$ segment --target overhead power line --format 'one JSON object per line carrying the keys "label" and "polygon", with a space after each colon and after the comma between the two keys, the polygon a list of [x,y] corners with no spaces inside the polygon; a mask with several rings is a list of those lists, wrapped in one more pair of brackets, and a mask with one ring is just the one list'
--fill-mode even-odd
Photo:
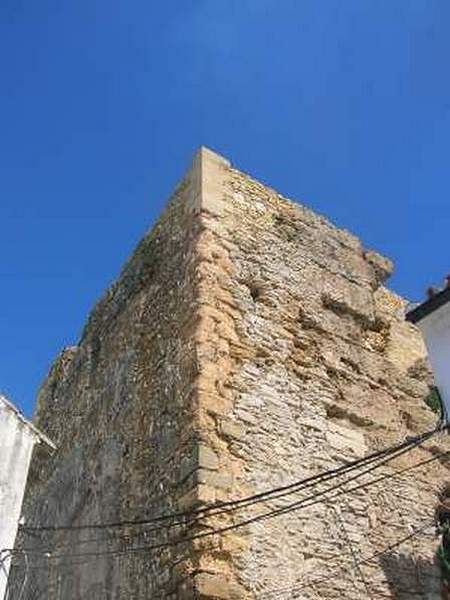
{"label": "overhead power line", "polygon": [[[251,505],[274,499],[283,498],[324,482],[341,476],[341,474],[335,475],[333,470],[323,474],[322,480],[307,481],[305,485],[294,488],[291,486],[285,486],[286,492],[280,492],[267,498],[260,499],[255,496],[245,504],[238,506],[234,506],[229,509],[223,508],[213,512],[211,511],[198,516],[190,522],[172,521],[168,523],[162,522],[153,527],[137,532],[137,535],[145,533],[146,535],[157,532],[163,531],[183,525],[187,525],[191,527],[200,524],[201,526],[203,520],[209,517],[231,512],[239,508],[245,508]],[[407,441],[390,448],[367,457],[365,461],[361,459],[353,464],[344,474],[354,470],[364,462],[364,466],[371,464],[373,466],[363,471],[358,471],[355,476],[347,479],[312,496],[305,498],[301,502],[307,501],[310,498],[319,497],[341,487],[386,464],[401,455],[411,450],[422,443],[424,437],[428,437],[433,432],[429,432],[421,436]],[[78,546],[93,543],[105,543],[111,541],[117,541],[117,538],[98,539],[97,537],[86,540],[79,540],[66,544],[53,544],[53,549],[60,549],[66,547]],[[36,532],[27,532],[34,537],[36,537]],[[384,453],[386,458],[379,459]],[[103,527],[108,530],[108,524]],[[140,527],[146,527],[146,523]],[[79,531],[75,527],[74,531]]]}
{"label": "overhead power line", "polygon": [[[80,552],[81,553],[50,554],[51,558],[55,560],[63,560],[77,558],[99,558],[109,556],[119,556],[162,549],[183,544],[187,542],[222,534],[238,529],[253,523],[274,518],[280,515],[293,512],[323,502],[322,497],[360,477],[362,475],[356,475],[346,481],[315,494],[281,508],[269,511],[226,526],[173,540],[150,545],[138,546],[115,550]],[[331,500],[342,495],[367,488],[384,481],[399,477],[415,469],[429,464],[436,460],[449,459],[450,455],[449,451],[418,462],[393,473],[383,475],[373,480],[344,489],[326,498],[326,500]],[[49,553],[30,549],[26,549],[15,553],[27,552],[30,556],[41,556],[48,557]],[[372,465],[364,474],[378,467]]]}
{"label": "overhead power line", "polygon": [[175,512],[159,515],[151,518],[79,525],[35,526],[22,525],[19,529],[25,533],[52,531],[109,529],[138,526],[169,521],[177,521],[176,525],[179,525],[180,520],[198,516],[200,517],[216,515],[232,511],[260,502],[275,499],[313,486],[354,470],[371,463],[381,458],[390,456],[401,450],[411,449],[421,444],[443,429],[439,427],[384,449],[376,451],[365,457],[357,459],[346,464],[329,470],[294,482],[289,484],[258,493],[239,499],[220,502],[213,505],[191,510]]}
{"label": "overhead power line", "polygon": [[344,520],[341,514],[340,509],[333,505],[333,509],[338,523],[344,535],[345,540],[350,552],[354,565],[355,569],[358,574],[360,579],[363,584],[367,594],[367,597],[371,600],[373,600],[373,596],[370,588],[364,575],[364,573],[356,555],[351,538],[347,531]]}
{"label": "overhead power line", "polygon": [[[287,587],[281,587],[263,592],[260,596],[261,599],[274,599],[283,597],[283,595],[301,591],[314,586],[329,582],[331,576],[339,573],[345,566],[338,566],[326,575],[308,582],[297,585]],[[367,557],[362,559],[357,562],[358,566],[362,566],[366,565],[380,557],[386,555],[410,540],[421,535],[425,534],[426,530],[434,525],[433,520],[427,520],[423,526],[414,530],[409,534],[393,543],[384,547],[380,550]]]}

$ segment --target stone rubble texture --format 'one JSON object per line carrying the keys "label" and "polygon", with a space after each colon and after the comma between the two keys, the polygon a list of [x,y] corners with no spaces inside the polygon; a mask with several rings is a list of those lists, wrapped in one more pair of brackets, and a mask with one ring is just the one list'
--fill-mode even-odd
{"label": "stone rubble texture", "polygon": [[[141,519],[258,493],[332,468],[434,427],[437,417],[424,402],[432,383],[420,334],[404,320],[405,301],[382,286],[392,269],[390,261],[364,248],[356,237],[231,167],[228,161],[203,147],[153,230],[145,237],[115,283],[92,312],[78,346],[62,352],[39,393],[35,422],[59,447],[53,457],[35,455],[23,512],[29,525],[77,525]],[[43,532],[37,537],[22,536],[18,546],[37,551],[28,559],[40,568],[28,570],[22,600],[37,598],[87,600],[158,599],[282,599],[441,598],[441,583],[432,526],[406,543],[360,565],[355,565],[432,521],[438,488],[449,474],[445,462],[437,460],[427,466],[335,498],[325,495],[313,506],[216,535],[152,550],[147,547],[227,526],[299,500],[316,489],[162,530],[147,526],[102,530]],[[447,436],[441,435],[363,479],[364,483],[450,449]],[[12,598],[22,589],[26,567],[19,554],[11,582]],[[38,554],[51,548],[50,559]]]}

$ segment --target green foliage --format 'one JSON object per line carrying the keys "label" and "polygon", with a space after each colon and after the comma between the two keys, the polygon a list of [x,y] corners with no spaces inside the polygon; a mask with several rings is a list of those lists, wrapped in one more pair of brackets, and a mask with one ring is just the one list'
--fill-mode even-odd
{"label": "green foliage", "polygon": [[442,416],[442,401],[439,392],[437,388],[431,388],[429,393],[424,400],[427,406],[435,413]]}

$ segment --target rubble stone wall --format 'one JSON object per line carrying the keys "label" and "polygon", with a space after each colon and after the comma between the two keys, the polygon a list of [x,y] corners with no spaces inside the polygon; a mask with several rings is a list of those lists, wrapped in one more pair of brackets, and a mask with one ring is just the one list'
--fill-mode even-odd
{"label": "rubble stone wall", "polygon": [[[63,352],[52,368],[38,398],[35,422],[52,437],[58,449],[53,458],[35,456],[27,492],[24,512],[28,525],[35,526],[84,525],[146,519],[195,505],[197,485],[196,474],[200,466],[208,463],[208,449],[199,445],[199,410],[195,383],[200,369],[195,334],[198,318],[198,260],[196,248],[203,233],[198,216],[202,182],[201,157],[197,157],[192,169],[178,187],[166,210],[153,230],[145,237],[113,286],[92,312],[78,345]],[[29,554],[32,568],[28,573],[23,556],[18,555],[12,585],[12,599],[18,594],[27,572],[23,598],[53,598],[74,600],[155,598],[188,595],[198,565],[189,544],[151,550],[151,546],[164,544],[180,536],[180,527],[153,532],[154,526],[65,531],[39,533],[39,539],[23,535],[18,546],[41,554]],[[48,548],[53,555],[48,559],[41,555]],[[131,546],[143,549],[130,552]]]}
{"label": "rubble stone wall", "polygon": [[[392,267],[389,261],[362,246],[357,238],[231,167],[226,160],[203,148],[154,229],[146,236],[112,288],[93,311],[78,346],[64,352],[53,367],[39,395],[36,422],[55,442],[59,450],[52,459],[35,457],[25,507],[27,523],[44,525],[100,523],[138,519],[244,497],[325,471],[433,427],[438,417],[424,404],[431,382],[422,341],[415,328],[404,322],[405,302],[382,286]],[[440,598],[440,574],[434,558],[437,545],[431,524],[437,489],[449,472],[443,461],[436,460],[428,465],[336,497],[322,486],[275,500],[221,513],[181,527],[152,531],[145,527],[49,533],[19,543],[53,552],[27,579],[24,598],[123,599],[159,598],[240,599]],[[365,483],[449,450],[447,438],[442,435],[355,483]],[[307,507],[272,518],[245,523],[266,512],[319,492],[320,500]],[[12,588],[19,590],[25,573],[24,560],[17,559]],[[148,547],[181,540],[184,535],[191,540],[154,551]],[[394,545],[417,528],[426,529],[398,547]],[[218,534],[205,538],[201,534],[220,529]]]}
{"label": "rubble stone wall", "polygon": [[[235,368],[225,383],[232,399],[225,419],[236,428],[226,435],[231,462],[237,465],[232,494],[253,493],[283,485],[329,469],[434,427],[438,417],[424,404],[432,383],[424,360],[425,352],[419,332],[404,321],[405,301],[382,286],[393,265],[374,252],[365,250],[357,238],[232,168],[225,187],[225,213],[211,224],[216,243],[226,248],[233,270],[223,289],[233,297],[234,327],[239,342],[229,351]],[[245,530],[246,549],[231,554],[238,582],[255,598],[349,599],[372,598],[441,598],[440,572],[435,562],[436,543],[432,522],[438,488],[448,476],[448,467],[437,460],[429,465],[334,498],[322,495],[320,501],[300,510],[248,525]],[[365,484],[448,450],[448,435],[440,434],[429,442],[352,484]],[[326,489],[322,486],[247,509],[245,519],[281,507]],[[391,551],[385,549],[427,524],[425,532]]]}

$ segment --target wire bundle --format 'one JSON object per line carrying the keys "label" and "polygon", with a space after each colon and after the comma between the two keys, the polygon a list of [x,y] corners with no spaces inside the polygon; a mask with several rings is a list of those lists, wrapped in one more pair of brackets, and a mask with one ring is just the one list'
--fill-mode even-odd
{"label": "wire bundle", "polygon": [[[34,536],[46,532],[79,531],[102,530],[108,533],[112,531],[132,528],[137,530],[137,534],[164,533],[176,527],[192,528],[200,524],[208,529],[187,535],[184,534],[169,540],[151,544],[133,545],[123,548],[101,549],[82,552],[54,553],[59,548],[57,544],[44,550],[26,549],[14,552],[26,553],[32,556],[43,556],[66,561],[79,558],[98,558],[106,556],[121,556],[132,553],[149,552],[175,546],[199,539],[220,535],[262,521],[270,519],[354,492],[401,475],[437,460],[444,461],[450,457],[450,452],[445,452],[414,464],[394,473],[384,474],[368,482],[358,482],[361,478],[377,470],[424,443],[443,429],[439,427],[385,449],[376,451],[367,456],[318,474],[275,488],[239,499],[227,501],[189,511],[182,511],[159,515],[151,518],[79,525],[35,526],[21,526],[21,532]],[[284,499],[328,483],[324,489],[315,490],[301,498],[280,507],[271,509],[220,527],[212,528],[208,526],[208,518],[215,516],[232,514],[257,505],[264,505],[272,500]],[[101,540],[96,538],[73,543],[69,545],[110,542],[112,538]],[[346,486],[354,482],[350,488]]]}

